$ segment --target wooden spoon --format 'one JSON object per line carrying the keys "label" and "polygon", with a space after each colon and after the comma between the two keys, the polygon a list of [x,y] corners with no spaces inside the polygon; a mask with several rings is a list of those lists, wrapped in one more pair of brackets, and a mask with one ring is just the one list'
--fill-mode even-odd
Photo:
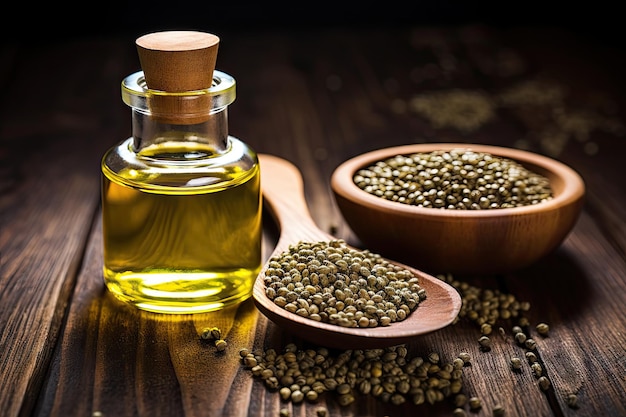
{"label": "wooden spoon", "polygon": [[[416,337],[442,328],[450,324],[459,313],[461,306],[461,298],[455,289],[441,280],[409,266],[390,261],[412,271],[418,277],[420,285],[427,293],[427,298],[405,319],[385,327],[367,328],[346,328],[334,324],[318,322],[292,313],[277,305],[265,295],[264,273],[267,268],[267,263],[257,278],[254,286],[253,297],[256,305],[263,314],[283,329],[301,338],[327,347],[344,349],[361,348],[378,348],[406,343]],[[280,230],[279,240],[271,256],[277,255],[287,250],[290,245],[302,242],[326,242],[336,238],[319,229],[311,218],[305,198],[303,179],[298,169],[292,163],[275,156],[260,154],[260,161],[262,190],[266,206],[276,221]]]}

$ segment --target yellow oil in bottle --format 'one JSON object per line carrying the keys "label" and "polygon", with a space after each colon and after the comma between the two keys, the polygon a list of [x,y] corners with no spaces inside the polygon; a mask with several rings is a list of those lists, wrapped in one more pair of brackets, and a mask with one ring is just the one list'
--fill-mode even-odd
{"label": "yellow oil in bottle", "polygon": [[[213,155],[212,150],[193,143],[173,144],[169,142],[148,148],[136,155],[132,150],[132,140],[128,139],[104,155],[102,167],[103,234],[104,250],[104,277],[106,285],[115,296],[144,310],[165,313],[190,313],[212,311],[243,301],[251,296],[254,281],[261,268],[261,236],[262,230],[259,168],[258,163],[244,169],[240,163],[229,163],[223,160],[242,158],[255,159],[256,155],[237,139],[230,137],[231,149],[225,156]],[[110,167],[121,166],[118,170]]]}
{"label": "yellow oil in bottle", "polygon": [[136,44],[143,70],[127,76],[122,82],[122,100],[131,108],[132,135],[107,151],[102,160],[103,275],[106,286],[120,300],[151,312],[182,314],[213,311],[243,301],[252,295],[253,285],[262,263],[261,242],[262,226],[259,163],[256,153],[246,144],[228,133],[228,107],[236,97],[234,78],[214,68],[219,38],[209,33],[190,31],[168,31],[148,34],[137,39]]}

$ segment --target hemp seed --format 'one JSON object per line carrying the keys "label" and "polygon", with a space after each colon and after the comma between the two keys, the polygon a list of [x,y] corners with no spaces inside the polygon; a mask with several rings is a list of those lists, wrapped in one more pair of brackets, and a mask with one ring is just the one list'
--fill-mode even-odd
{"label": "hemp seed", "polygon": [[455,408],[452,413],[453,417],[466,417],[467,415],[466,411],[462,408],[458,407],[460,408]]}
{"label": "hemp seed", "polygon": [[576,409],[579,407],[578,404],[578,399],[576,394],[572,393],[571,393],[566,396],[566,404],[567,404],[569,408]]}
{"label": "hemp seed", "polygon": [[348,247],[344,240],[339,239],[326,242],[300,242],[289,247],[286,251],[271,258],[265,273],[264,282],[267,289],[266,294],[276,305],[300,316],[344,327],[358,327],[367,328],[390,325],[395,322],[404,320],[426,297],[426,292],[420,285],[418,277],[409,270],[389,262],[379,255],[366,250],[358,250]]}
{"label": "hemp seed", "polygon": [[505,411],[504,407],[498,404],[493,407],[492,412],[493,417],[502,417],[505,415]]}
{"label": "hemp seed", "polygon": [[532,364],[538,361],[536,354],[533,352],[529,351],[525,353],[525,355],[529,363]]}
{"label": "hemp seed", "polygon": [[328,413],[327,409],[324,407],[318,407],[316,410],[316,416],[319,417],[327,417]]}
{"label": "hemp seed", "polygon": [[[359,170],[353,179],[354,183],[364,191],[378,197],[404,204],[428,208],[474,210],[506,208],[537,204],[552,199],[552,191],[548,179],[538,174],[531,172],[515,161],[482,152],[476,152],[466,149],[452,149],[454,150],[399,155],[379,161],[369,167]],[[504,310],[503,314],[506,316],[510,313]]]}
{"label": "hemp seed", "polygon": [[550,382],[547,377],[543,376],[541,376],[538,380],[538,384],[539,386],[542,391],[547,391],[550,387]]}
{"label": "hemp seed", "polygon": [[536,330],[538,333],[539,334],[543,336],[547,336],[549,332],[549,325],[545,323],[540,323],[536,325]]}
{"label": "hemp seed", "polygon": [[491,341],[489,337],[487,336],[481,336],[478,341],[480,345],[483,350],[490,350],[491,346]]}
{"label": "hemp seed", "polygon": [[215,341],[215,346],[218,351],[220,351],[220,352],[225,350],[227,346],[227,342],[225,340],[221,339]]}
{"label": "hemp seed", "polygon": [[478,410],[482,407],[482,403],[480,399],[480,398],[474,396],[474,397],[469,398],[468,402],[469,404],[470,409],[476,411],[474,410]]}

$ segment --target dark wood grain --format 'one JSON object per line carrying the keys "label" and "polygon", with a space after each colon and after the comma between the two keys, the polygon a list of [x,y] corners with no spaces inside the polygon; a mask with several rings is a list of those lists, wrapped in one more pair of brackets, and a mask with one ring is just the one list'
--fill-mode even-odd
{"label": "dark wood grain", "polygon": [[[483,408],[472,416],[491,416],[493,405],[503,404],[507,416],[617,416],[626,414],[625,310],[626,272],[626,194],[622,175],[625,143],[626,51],[600,38],[553,28],[406,25],[393,27],[223,32],[217,68],[236,77],[238,97],[229,109],[230,132],[259,151],[292,161],[303,173],[308,206],[316,226],[357,246],[362,244],[339,213],[330,189],[330,174],[344,160],[376,148],[423,142],[479,143],[528,149],[562,161],[580,172],[588,191],[581,218],[560,248],[532,266],[508,274],[455,277],[477,287],[509,292],[531,304],[528,332],[538,341],[537,354],[552,385],[544,394],[527,366],[515,374],[508,367],[509,356],[524,352],[512,339],[513,320],[498,321],[489,352],[478,349],[479,326],[466,319],[408,343],[411,356],[437,351],[446,362],[465,350],[473,356],[472,365],[463,369],[465,394],[481,396]],[[139,69],[132,36],[74,37],[35,44],[24,41],[0,43],[0,330],[0,413],[4,416],[277,416],[284,407],[294,416],[314,416],[316,407],[325,406],[332,416],[451,415],[453,407],[449,400],[434,405],[386,404],[372,397],[361,397],[349,407],[340,406],[334,393],[325,393],[316,404],[286,404],[240,363],[239,348],[282,350],[287,343],[311,346],[260,315],[252,300],[221,312],[184,316],[163,316],[134,310],[110,297],[102,281],[101,233],[99,203],[99,161],[105,150],[130,134],[130,113],[120,98],[120,79]],[[432,101],[451,91],[460,99],[470,97],[471,118],[438,119],[451,101]],[[220,326],[229,345],[222,354],[198,335],[205,326]],[[269,256],[278,238],[276,224],[265,218],[264,255]],[[548,337],[537,336],[534,325],[543,321],[551,325]],[[564,398],[577,393],[579,409],[568,408]],[[419,110],[416,99],[430,104]]]}

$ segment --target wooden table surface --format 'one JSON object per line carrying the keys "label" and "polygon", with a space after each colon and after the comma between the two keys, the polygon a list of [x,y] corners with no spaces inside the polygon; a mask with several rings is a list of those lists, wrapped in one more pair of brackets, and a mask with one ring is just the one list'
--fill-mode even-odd
{"label": "wooden table surface", "polygon": [[[482,399],[482,409],[467,415],[490,416],[497,403],[504,407],[506,416],[626,416],[626,195],[624,165],[626,151],[624,50],[610,43],[557,28],[467,26],[334,29],[218,33],[222,38],[217,67],[237,79],[237,100],[229,107],[230,132],[261,152],[286,158],[302,169],[309,208],[319,227],[359,246],[335,204],[329,185],[330,175],[341,162],[360,153],[387,146],[426,142],[473,142],[528,149],[557,159],[578,170],[588,186],[584,209],[575,228],[555,253],[520,271],[493,276],[455,278],[483,290],[498,290],[530,303],[528,332],[538,342],[537,354],[552,387],[543,393],[526,363],[519,374],[511,371],[508,360],[524,351],[512,341],[513,318],[497,322],[507,336],[492,336],[493,346],[487,353],[479,350],[480,327],[466,318],[406,345],[411,357],[438,352],[443,362],[451,362],[462,350],[472,354],[471,366],[464,367],[462,393]],[[288,404],[240,363],[239,349],[282,349],[291,341],[303,349],[312,346],[289,335],[262,316],[251,300],[221,312],[183,316],[159,315],[137,311],[115,301],[105,290],[102,275],[102,239],[100,219],[100,159],[104,151],[130,134],[130,110],[121,102],[120,80],[139,69],[133,36],[57,38],[43,44],[5,41],[0,52],[0,407],[1,416],[151,416],[277,416],[285,408],[294,416],[314,416],[321,405],[333,416],[452,416],[452,395],[437,403],[415,405],[410,397],[398,406],[371,395],[359,395],[351,405],[340,406],[336,392],[325,392],[316,403]],[[229,346],[222,353],[198,336],[207,326],[219,326]],[[266,215],[263,253],[268,256],[276,239],[276,229]],[[548,337],[538,336],[533,326],[543,321],[551,325]],[[568,407],[567,396],[576,394],[579,408]]]}

